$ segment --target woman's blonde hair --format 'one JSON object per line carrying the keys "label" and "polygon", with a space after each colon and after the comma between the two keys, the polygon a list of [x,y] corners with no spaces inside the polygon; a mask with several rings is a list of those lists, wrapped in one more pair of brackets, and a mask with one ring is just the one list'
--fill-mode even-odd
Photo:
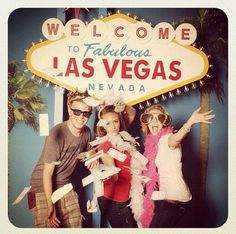
{"label": "woman's blonde hair", "polygon": [[[123,118],[122,113],[115,112],[115,106],[113,105],[108,105],[104,107],[103,108],[99,114],[99,116],[101,119],[103,115],[109,113],[115,113],[119,116],[120,124],[120,131],[122,131],[126,130],[125,123]],[[101,137],[106,135],[107,133],[104,127],[100,126],[96,126],[95,129],[95,133],[96,137]]]}
{"label": "woman's blonde hair", "polygon": [[[169,126],[171,122],[171,117],[168,113],[164,107],[159,104],[155,104],[157,105],[153,105],[149,107],[145,110],[143,114],[147,114],[152,110],[158,110],[162,112],[165,116],[165,121],[164,119],[163,126],[165,127]],[[147,135],[150,131],[147,124],[145,124],[141,121],[140,120],[141,124],[141,127],[144,134]]]}

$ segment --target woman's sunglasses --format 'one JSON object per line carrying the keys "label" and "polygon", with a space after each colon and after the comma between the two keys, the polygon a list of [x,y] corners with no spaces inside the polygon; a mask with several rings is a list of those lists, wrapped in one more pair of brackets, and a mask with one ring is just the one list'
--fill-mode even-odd
{"label": "woman's sunglasses", "polygon": [[166,118],[167,117],[163,114],[159,114],[154,116],[153,114],[148,114],[148,113],[146,114],[142,114],[140,117],[140,121],[144,124],[149,124],[154,120],[155,116],[156,116],[157,116],[158,119],[161,123],[165,123],[164,122]]}
{"label": "woman's sunglasses", "polygon": [[84,117],[89,118],[92,113],[88,111],[82,111],[78,109],[74,109],[70,108],[74,115],[79,116],[82,114]]}

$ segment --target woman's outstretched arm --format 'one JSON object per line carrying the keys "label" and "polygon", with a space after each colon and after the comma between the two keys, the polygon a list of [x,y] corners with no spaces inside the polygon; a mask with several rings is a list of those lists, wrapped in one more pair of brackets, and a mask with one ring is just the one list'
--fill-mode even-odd
{"label": "woman's outstretched arm", "polygon": [[168,144],[170,148],[174,148],[178,146],[186,135],[187,135],[188,132],[190,132],[192,126],[197,123],[202,123],[211,124],[211,120],[215,117],[215,115],[211,113],[213,112],[212,110],[202,113],[200,113],[201,106],[198,109],[193,112],[191,116],[187,121],[187,122],[183,124],[183,125],[179,130],[179,131],[169,137],[168,142]]}

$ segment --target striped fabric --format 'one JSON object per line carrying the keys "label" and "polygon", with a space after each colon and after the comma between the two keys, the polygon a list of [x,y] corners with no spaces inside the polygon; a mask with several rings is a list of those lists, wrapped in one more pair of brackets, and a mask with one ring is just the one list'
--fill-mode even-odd
{"label": "striped fabric", "polygon": [[[67,228],[81,228],[82,226],[82,217],[83,217],[80,210],[77,193],[73,190],[72,190],[64,196],[55,204],[56,210],[56,214],[57,218],[61,221],[60,227]],[[44,193],[36,193],[36,207],[33,208],[33,214],[35,222],[35,227],[41,228],[45,228],[49,227],[47,221],[47,205],[46,198]]]}

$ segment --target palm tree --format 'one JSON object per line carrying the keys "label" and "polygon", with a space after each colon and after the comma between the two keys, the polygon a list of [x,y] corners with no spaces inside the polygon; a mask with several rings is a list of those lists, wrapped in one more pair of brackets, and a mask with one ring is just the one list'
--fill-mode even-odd
{"label": "palm tree", "polygon": [[11,132],[17,121],[23,121],[27,125],[31,126],[35,131],[38,129],[38,121],[35,113],[39,113],[46,108],[46,104],[39,92],[39,87],[35,80],[28,77],[21,69],[20,63],[15,62],[11,62],[13,63],[8,64],[8,132]]}
{"label": "palm tree", "polygon": [[[190,23],[194,25],[198,33],[196,41],[197,46],[202,46],[205,52],[211,55],[210,62],[214,65],[209,71],[210,75],[209,79],[205,79],[205,85],[199,88],[200,94],[200,104],[203,112],[210,110],[209,93],[215,93],[219,101],[223,102],[224,93],[223,86],[221,81],[222,77],[222,73],[219,72],[219,69],[225,66],[227,72],[228,62],[228,23],[227,18],[224,12],[218,9],[211,8],[213,9],[199,9],[198,16],[195,18],[185,18],[177,23],[173,22],[172,25],[177,26],[181,23],[185,22]],[[209,132],[209,125],[205,124],[201,124],[200,129],[200,150],[199,154],[200,164],[200,171],[199,192],[198,203],[200,206],[204,205],[205,200],[206,180],[207,164],[208,160]],[[224,76],[227,80],[228,76],[228,72]]]}
{"label": "palm tree", "polygon": [[[204,87],[200,90],[201,94],[200,104],[205,112],[210,109],[209,96],[209,92],[214,92],[217,96],[219,101],[223,102],[224,93],[219,70],[220,66],[225,66],[227,72],[228,60],[228,37],[227,39],[228,31],[228,24],[226,15],[222,11],[218,9],[201,9],[199,12],[198,20],[200,28],[198,41],[206,50],[206,51],[212,55],[212,61],[214,66],[210,72],[213,78],[208,81]],[[199,200],[198,204],[204,205],[205,200],[206,184],[206,178],[208,158],[208,149],[209,129],[209,125],[205,124],[201,124],[200,129],[200,178],[199,185],[200,193]],[[225,78],[228,78],[227,74],[225,74]]]}

